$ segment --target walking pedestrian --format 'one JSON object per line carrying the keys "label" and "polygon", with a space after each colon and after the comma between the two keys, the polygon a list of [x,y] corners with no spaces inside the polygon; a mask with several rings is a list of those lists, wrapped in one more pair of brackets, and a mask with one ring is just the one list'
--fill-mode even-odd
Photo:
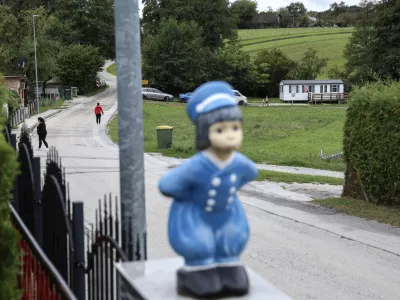
{"label": "walking pedestrian", "polygon": [[39,137],[39,145],[38,149],[40,150],[43,142],[47,150],[48,148],[48,144],[46,141],[47,131],[45,121],[42,117],[39,117],[38,120],[39,123],[37,127],[37,133]]}
{"label": "walking pedestrian", "polygon": [[267,94],[263,102],[263,106],[266,106],[264,105],[269,106],[269,101],[268,96]]}
{"label": "walking pedestrian", "polygon": [[96,123],[99,124],[101,123],[101,117],[102,113],[104,115],[103,109],[102,108],[98,102],[96,107],[95,107]]}

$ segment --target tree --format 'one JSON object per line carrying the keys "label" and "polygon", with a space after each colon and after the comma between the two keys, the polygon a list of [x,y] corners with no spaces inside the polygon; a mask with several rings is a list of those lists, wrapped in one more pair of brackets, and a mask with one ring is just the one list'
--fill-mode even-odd
{"label": "tree", "polygon": [[371,52],[371,56],[374,60],[374,64],[371,65],[372,69],[381,77],[391,78],[396,80],[400,80],[400,54],[399,50],[400,40],[400,27],[399,23],[400,5],[400,1],[382,0],[379,5],[376,6],[376,13],[373,22],[373,26],[375,30],[370,36],[372,38],[372,42],[369,47]]}
{"label": "tree", "polygon": [[98,48],[88,45],[78,45],[76,44],[62,49],[57,61],[58,66],[56,73],[64,83],[64,84],[78,87],[80,93],[87,93],[96,89],[96,83],[97,75],[102,69],[104,62],[104,57],[101,56]]}
{"label": "tree", "polygon": [[294,70],[293,76],[299,80],[312,80],[316,79],[323,69],[327,66],[328,58],[319,58],[317,55],[317,50],[312,48],[308,48]]}
{"label": "tree", "polygon": [[302,15],[306,14],[307,10],[302,2],[292,2],[291,4],[286,7],[289,13],[293,15],[293,16],[297,18],[297,17],[304,16]]}
{"label": "tree", "polygon": [[115,37],[114,14],[114,0],[58,0],[54,6],[54,15],[61,21],[62,27],[60,31],[54,30],[53,33],[57,39],[67,44],[72,43],[91,45],[98,48],[102,56],[109,59],[115,59]]}
{"label": "tree", "polygon": [[257,13],[257,2],[253,0],[237,0],[231,4],[230,8],[233,14],[239,19],[238,28],[242,29],[245,28],[250,28],[253,18]]}
{"label": "tree", "polygon": [[270,50],[263,50],[258,53],[255,57],[253,62],[256,68],[258,75],[262,77],[266,74],[268,75],[268,82],[262,87],[267,90],[257,91],[260,93],[265,94],[266,91],[270,97],[276,97],[279,93],[279,85],[282,80],[287,78],[290,73],[290,71],[296,68],[296,63],[285,55],[280,49],[274,48]]}
{"label": "tree", "polygon": [[175,19],[161,20],[159,31],[154,35],[148,36],[145,40],[143,46],[143,76],[150,81],[152,85],[173,93],[192,90],[206,80],[209,76],[209,64],[211,53],[208,48],[203,46],[204,42],[201,28],[194,22],[179,22]]}
{"label": "tree", "polygon": [[162,18],[169,19],[174,19],[180,22],[187,22],[194,21],[202,28],[205,45],[215,50],[223,45],[223,41],[232,37],[236,34],[236,19],[233,15],[230,9],[228,0],[153,0],[144,0],[143,18],[142,21],[146,34],[154,34],[163,28],[160,25]]}
{"label": "tree", "polygon": [[242,50],[240,43],[237,37],[236,37],[229,40],[219,49],[214,53],[213,60],[213,71],[211,79],[220,80],[224,80],[230,83],[231,85],[245,93],[253,91],[256,84],[254,80],[254,70],[250,55]]}
{"label": "tree", "polygon": [[[56,54],[59,50],[60,44],[49,35],[49,29],[59,21],[53,16],[48,16],[45,9],[43,7],[36,9],[19,12],[19,17],[15,16],[10,8],[6,6],[0,6],[0,35],[2,38],[2,43],[0,43],[0,70],[4,73],[21,74],[25,74],[31,79],[35,78],[35,68],[33,32],[32,15],[38,15],[35,22],[37,48],[38,74],[41,80],[46,80],[53,75],[56,66],[55,61]],[[17,63],[19,59],[24,56],[27,57],[28,63],[24,70],[17,67]]]}
{"label": "tree", "polygon": [[380,58],[376,56],[374,49],[376,47],[378,38],[376,29],[369,24],[370,20],[363,19],[361,23],[356,28],[344,49],[344,56],[346,60],[345,68],[351,82],[357,84],[367,81],[373,80],[374,76],[374,70],[376,70],[375,64],[379,64]]}

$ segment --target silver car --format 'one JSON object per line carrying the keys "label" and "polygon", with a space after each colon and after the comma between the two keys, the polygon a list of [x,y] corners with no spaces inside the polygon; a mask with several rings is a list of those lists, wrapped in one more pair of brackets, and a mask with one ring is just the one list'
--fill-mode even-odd
{"label": "silver car", "polygon": [[147,100],[166,101],[170,101],[173,99],[173,95],[167,94],[160,91],[156,89],[146,87],[148,88],[142,88],[142,93],[143,99]]}

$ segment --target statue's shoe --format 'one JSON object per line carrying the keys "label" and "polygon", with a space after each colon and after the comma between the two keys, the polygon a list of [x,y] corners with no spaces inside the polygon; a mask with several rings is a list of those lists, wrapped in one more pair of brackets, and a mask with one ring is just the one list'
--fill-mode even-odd
{"label": "statue's shoe", "polygon": [[195,268],[189,270],[185,268],[182,268],[177,271],[177,287],[178,293],[182,295],[186,295],[197,298],[204,299],[212,299],[219,295],[222,290],[222,286],[218,270],[214,267],[197,269]]}
{"label": "statue's shoe", "polygon": [[233,265],[229,266],[229,265],[223,266],[225,265],[219,265],[217,268],[219,275],[223,288],[222,294],[232,296],[242,296],[248,294],[249,290],[249,281],[247,273],[243,265]]}

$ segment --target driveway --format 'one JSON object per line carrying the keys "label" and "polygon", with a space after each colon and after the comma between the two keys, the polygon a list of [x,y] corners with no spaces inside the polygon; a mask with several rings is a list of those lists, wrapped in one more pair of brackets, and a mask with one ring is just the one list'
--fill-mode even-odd
{"label": "driveway", "polygon": [[[258,183],[251,183],[240,195],[245,207],[251,227],[251,238],[243,257],[248,266],[295,299],[305,300],[314,299],[326,300],[341,299],[374,299],[399,300],[400,272],[400,230],[391,227],[339,214],[333,210],[317,207],[306,202],[306,196],[293,192],[289,195],[277,193],[272,187]],[[85,206],[85,218],[87,223],[93,222],[98,199],[108,192],[119,196],[119,170],[118,147],[109,140],[105,133],[106,123],[113,115],[116,110],[116,78],[104,72],[103,77],[110,86],[106,91],[66,110],[47,121],[49,144],[55,146],[59,151],[69,184],[73,201],[83,201]],[[146,204],[148,228],[148,259],[162,258],[175,256],[167,240],[167,218],[171,201],[158,192],[157,185],[159,178],[173,163],[167,159],[145,154]],[[105,112],[101,126],[95,124],[94,107],[97,102],[101,103]],[[44,166],[45,150],[35,151],[35,155],[43,157],[42,165]]]}

